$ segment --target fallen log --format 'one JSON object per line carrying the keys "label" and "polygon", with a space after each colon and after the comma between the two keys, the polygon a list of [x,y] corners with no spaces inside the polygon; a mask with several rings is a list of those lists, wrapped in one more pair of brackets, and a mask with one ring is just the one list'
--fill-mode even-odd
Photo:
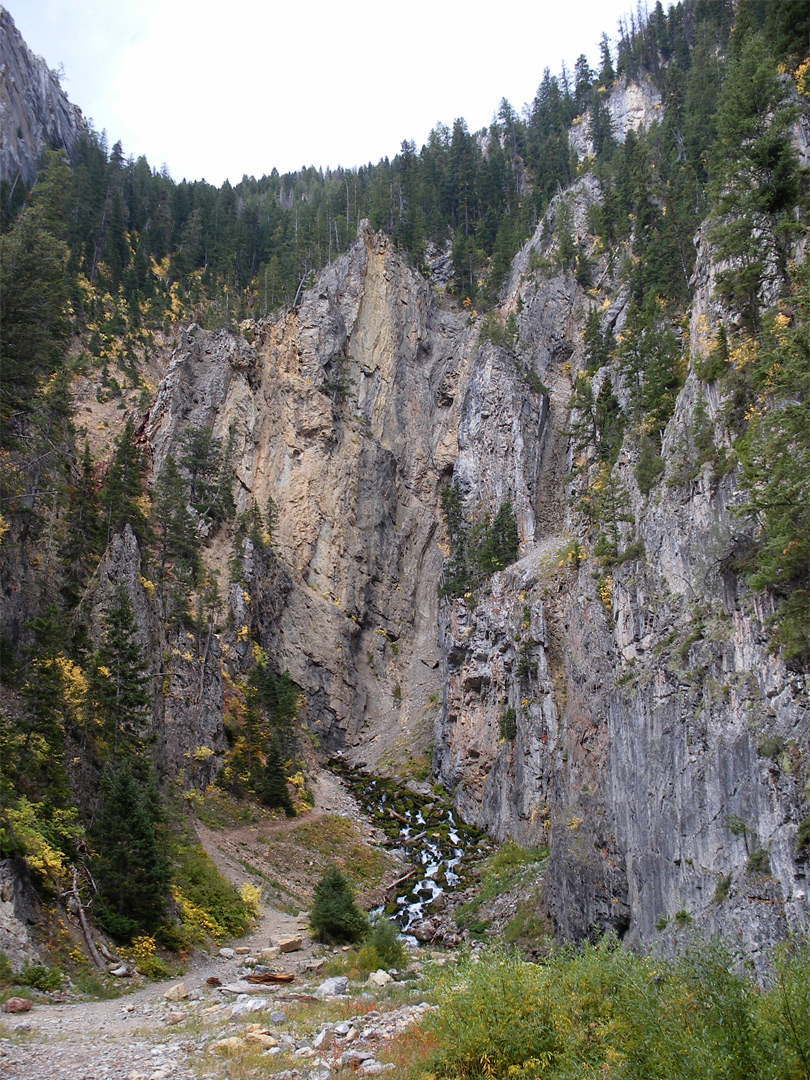
{"label": "fallen log", "polygon": [[104,962],[95,945],[79,893],[77,869],[73,866],[71,893],[77,912],[83,936],[92,960],[99,970],[105,970]]}
{"label": "fallen log", "polygon": [[386,887],[385,891],[387,896],[389,895],[393,896],[400,885],[412,878],[418,873],[418,868],[413,868],[409,872],[397,879]]}
{"label": "fallen log", "polygon": [[294,975],[286,973],[270,973],[250,974],[245,977],[245,981],[254,984],[265,984],[288,983],[294,981]]}

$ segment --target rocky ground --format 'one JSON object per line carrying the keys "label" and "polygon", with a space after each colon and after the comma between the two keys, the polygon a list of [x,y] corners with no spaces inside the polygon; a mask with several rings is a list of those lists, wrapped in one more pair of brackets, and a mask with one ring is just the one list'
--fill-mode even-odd
{"label": "rocky ground", "polygon": [[[221,1078],[251,1075],[251,1069],[297,1077],[325,1080],[335,1071],[349,1067],[363,1076],[388,1071],[394,1066],[385,1060],[387,1044],[422,1018],[430,1006],[421,1000],[415,981],[385,985],[349,985],[345,976],[328,979],[312,971],[299,975],[289,986],[264,988],[245,982],[242,977],[251,969],[238,954],[219,957],[173,984],[154,984],[115,1000],[37,1008],[5,1022],[5,1037],[0,1040],[0,1076],[6,1080],[189,1080],[200,1076]],[[288,969],[312,964],[312,960],[282,964]],[[209,977],[222,980],[221,988],[208,985]],[[369,977],[385,984],[387,978],[382,974]]]}
{"label": "rocky ground", "polygon": [[[430,1007],[423,973],[432,965],[453,961],[447,946],[463,943],[475,946],[495,936],[510,940],[530,954],[549,941],[539,913],[539,887],[543,864],[526,855],[511,864],[505,848],[499,869],[479,860],[466,887],[440,897],[435,910],[414,931],[424,945],[412,948],[408,964],[392,976],[381,971],[350,983],[346,976],[331,974],[341,968],[345,950],[322,947],[309,937],[307,915],[315,886],[330,859],[336,858],[355,881],[376,882],[357,897],[366,908],[384,901],[387,887],[410,868],[381,846],[384,838],[337,776],[321,771],[313,787],[315,808],[291,820],[266,818],[235,825],[198,824],[199,839],[224,876],[236,885],[262,884],[261,913],[251,933],[212,954],[196,953],[181,976],[163,984],[127,978],[122,996],[109,1000],[55,1004],[36,999],[31,1011],[0,1016],[0,1080],[235,1080],[272,1073],[288,1080],[326,1080],[342,1069],[367,1075],[396,1070],[398,1036],[421,1023]],[[248,980],[265,972],[292,976],[289,983],[262,985]],[[457,914],[463,926],[478,921],[485,933],[458,929]]]}

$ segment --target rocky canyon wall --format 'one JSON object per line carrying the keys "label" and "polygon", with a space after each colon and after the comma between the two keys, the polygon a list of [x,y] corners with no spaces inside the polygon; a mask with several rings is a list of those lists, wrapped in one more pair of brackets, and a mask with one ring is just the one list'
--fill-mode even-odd
{"label": "rocky canyon wall", "polygon": [[[690,484],[663,483],[644,496],[635,479],[636,449],[626,446],[616,466],[629,496],[636,538],[633,556],[606,573],[594,558],[586,524],[577,516],[569,434],[572,385],[582,362],[582,328],[589,308],[597,304],[620,332],[629,300],[601,263],[602,288],[585,291],[570,273],[551,272],[563,197],[577,243],[592,247],[587,208],[602,195],[590,174],[557,201],[515,263],[500,314],[514,313],[518,330],[509,347],[478,339],[481,319],[443,308],[430,284],[408,267],[388,239],[363,228],[355,246],[322,274],[294,313],[249,328],[248,338],[188,327],[175,351],[145,427],[157,470],[188,424],[232,438],[238,509],[273,499],[279,511],[272,555],[243,546],[239,586],[224,579],[228,553],[216,539],[209,554],[228,591],[232,629],[221,635],[224,664],[249,664],[249,636],[262,644],[278,671],[287,669],[306,694],[309,729],[318,746],[374,768],[401,768],[433,743],[435,775],[453,792],[462,817],[499,837],[551,847],[545,897],[559,935],[575,938],[612,928],[634,944],[672,938],[686,926],[742,937],[754,951],[806,921],[806,865],[795,845],[797,826],[806,813],[808,717],[806,681],[768,653],[762,606],[730,568],[739,495],[732,475],[717,478],[708,466]],[[439,603],[438,592],[448,543],[440,507],[441,488],[452,478],[472,519],[511,499],[519,528],[520,559],[474,593]],[[667,470],[675,470],[677,440],[693,421],[699,390],[690,374],[663,439]],[[698,281],[692,322],[706,318],[708,299]],[[710,416],[722,405],[708,390]]]}
{"label": "rocky canyon wall", "polygon": [[79,133],[86,128],[80,108],[71,104],[61,88],[58,76],[50,70],[44,60],[32,53],[18,32],[8,11],[0,4],[0,68],[3,76],[0,80],[0,179],[31,186],[37,173],[39,155],[44,149],[61,148],[70,151]]}

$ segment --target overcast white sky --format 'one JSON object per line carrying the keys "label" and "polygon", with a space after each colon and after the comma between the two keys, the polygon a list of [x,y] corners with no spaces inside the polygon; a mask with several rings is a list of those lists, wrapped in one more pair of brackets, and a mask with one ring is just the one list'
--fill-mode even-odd
{"label": "overcast white sky", "polygon": [[64,67],[63,88],[99,131],[106,129],[110,145],[120,138],[126,154],[145,155],[154,168],[166,164],[174,179],[205,179],[214,184],[305,166],[355,166],[396,155],[403,139],[413,139],[420,148],[435,125],[463,116],[473,131],[489,124],[503,96],[519,111],[533,97],[546,66],[557,75],[564,60],[570,71],[581,52],[596,66],[602,31],[615,42],[618,18],[636,7],[635,0],[507,0],[498,3],[416,0],[391,5],[382,0],[218,0],[2,0],[29,46],[53,68]]}

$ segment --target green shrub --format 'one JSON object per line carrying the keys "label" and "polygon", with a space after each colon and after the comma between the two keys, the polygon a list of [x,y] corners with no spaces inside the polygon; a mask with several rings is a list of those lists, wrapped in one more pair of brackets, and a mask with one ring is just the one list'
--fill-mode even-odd
{"label": "green shrub", "polygon": [[760,757],[767,758],[774,760],[780,755],[785,748],[785,741],[781,737],[768,735],[763,737],[760,741],[758,747],[758,753]]}
{"label": "green shrub", "polygon": [[[221,876],[211,860],[198,846],[190,845],[179,850],[173,877],[176,883],[172,891],[180,911],[183,944],[204,941],[207,936],[216,940],[243,935],[253,923],[254,911],[252,906],[244,901],[236,888]],[[163,925],[155,934],[156,940],[166,947],[172,947],[171,935]]]}
{"label": "green shrub", "polygon": [[728,897],[730,890],[733,876],[729,874],[724,876],[719,880],[714,893],[713,902],[718,904],[724,902]]}
{"label": "green shrub", "polygon": [[332,865],[321,880],[316,888],[313,906],[310,913],[310,923],[318,940],[325,943],[355,942],[361,939],[368,931],[368,921],[365,914],[355,905],[353,891],[349,882],[336,866]]}
{"label": "green shrub", "polygon": [[597,945],[574,947],[552,954],[543,965],[523,963],[515,955],[497,949],[462,961],[455,970],[442,969],[434,985],[438,1011],[425,1019],[425,1071],[445,1080],[571,1080],[575,1078],[625,1077],[637,1080],[809,1080],[807,1049],[810,1041],[810,952],[806,944],[785,949],[779,956],[773,989],[761,994],[751,978],[737,973],[739,959],[717,944],[703,943],[677,962],[638,956],[608,938]]}
{"label": "green shrub", "polygon": [[[382,915],[377,915],[371,920],[370,929],[360,951],[361,966],[367,966],[368,970],[376,970],[380,967],[386,968],[399,968],[407,962],[407,952],[399,936],[396,925],[389,919]],[[377,961],[374,967],[370,965],[375,956]],[[364,960],[365,953],[368,965]]]}
{"label": "green shrub", "polygon": [[770,860],[767,850],[760,848],[750,854],[747,865],[747,870],[751,873],[758,875],[766,875],[770,873]]}
{"label": "green shrub", "polygon": [[660,478],[665,470],[665,463],[660,453],[657,441],[645,434],[641,441],[641,447],[639,459],[635,468],[635,477],[642,495],[648,495]]}
{"label": "green shrub", "polygon": [[128,942],[136,935],[140,928],[140,922],[118,912],[106,904],[99,898],[94,906],[94,914],[96,923],[109,934],[118,941]]}
{"label": "green shrub", "polygon": [[768,992],[760,997],[757,1020],[760,1028],[761,1077],[772,1076],[779,1079],[810,1078],[810,942],[790,940],[778,947],[774,960],[774,970]]}
{"label": "green shrub", "polygon": [[152,955],[138,960],[137,965],[138,971],[143,975],[150,979],[159,980],[171,978],[174,973],[172,969],[160,955]]}
{"label": "green shrub", "polygon": [[517,723],[516,710],[512,707],[508,707],[499,717],[499,734],[502,739],[510,741],[515,739],[517,732]]}
{"label": "green shrub", "polygon": [[796,846],[797,850],[802,851],[806,849],[810,849],[810,815],[806,815],[802,820],[798,828],[796,839]]}
{"label": "green shrub", "polygon": [[440,1077],[468,1078],[529,1077],[531,1066],[539,1076],[553,1059],[558,1041],[553,1025],[551,1002],[544,992],[546,980],[544,968],[523,964],[514,953],[492,952],[476,963],[469,959],[462,962],[454,972],[441,975],[434,989],[439,1011],[427,1021],[427,1030],[437,1048],[429,1060],[429,1071]]}
{"label": "green shrub", "polygon": [[19,976],[19,980],[22,984],[44,992],[54,991],[60,989],[63,983],[64,975],[58,968],[49,968],[43,965],[36,964],[30,965],[26,963]]}

